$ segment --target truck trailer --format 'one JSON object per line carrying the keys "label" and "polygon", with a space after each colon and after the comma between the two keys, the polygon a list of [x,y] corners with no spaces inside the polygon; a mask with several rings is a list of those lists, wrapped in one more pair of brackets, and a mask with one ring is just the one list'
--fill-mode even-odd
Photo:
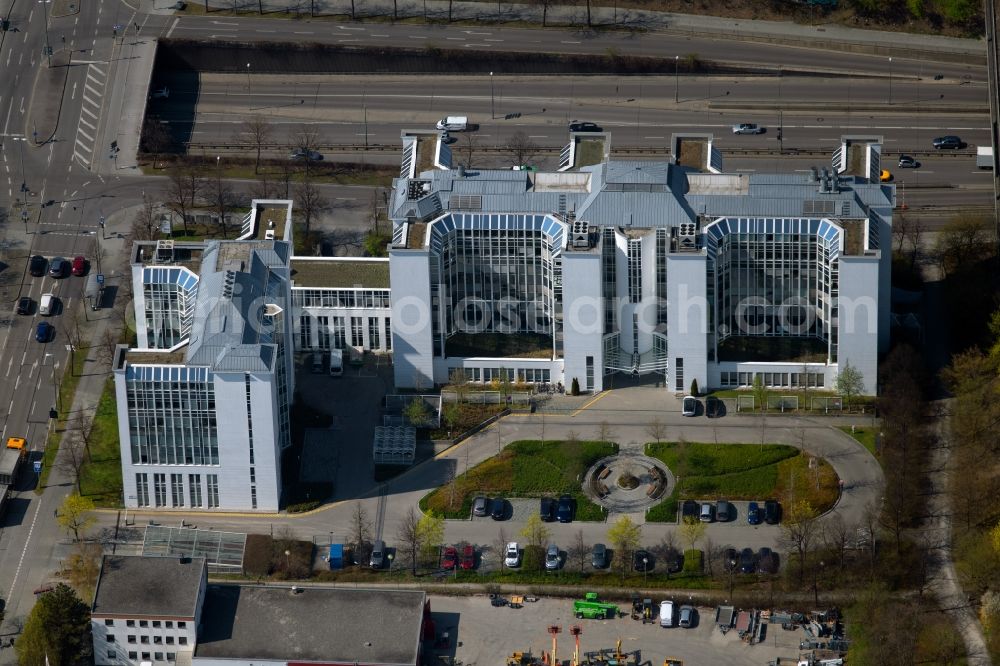
{"label": "truck trailer", "polygon": [[994,165],[993,155],[993,151],[992,147],[982,146],[978,146],[977,149],[976,164],[979,169],[988,169],[992,170]]}

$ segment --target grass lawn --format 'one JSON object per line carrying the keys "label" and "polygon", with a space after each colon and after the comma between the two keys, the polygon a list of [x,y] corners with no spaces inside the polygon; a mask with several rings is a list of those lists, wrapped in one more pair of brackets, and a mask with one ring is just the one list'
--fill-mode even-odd
{"label": "grass lawn", "polygon": [[472,500],[477,495],[497,495],[509,498],[524,498],[569,494],[575,498],[577,504],[576,519],[590,521],[604,519],[602,509],[583,494],[580,480],[588,468],[597,460],[615,453],[618,445],[609,442],[524,440],[511,443],[498,455],[487,460],[455,478],[452,482],[433,491],[421,499],[420,508],[425,511],[431,510],[448,518],[465,518],[470,516]]}
{"label": "grass lawn", "polygon": [[682,443],[649,443],[647,447],[647,454],[664,462],[680,480],[671,495],[648,512],[647,519],[652,522],[676,522],[679,499],[732,500],[761,500],[775,498],[787,504],[794,500],[807,499],[821,512],[833,505],[837,497],[837,477],[827,462],[815,458],[810,469],[811,456],[792,446],[779,445]]}
{"label": "grass lawn", "polygon": [[875,428],[867,427],[855,427],[852,433],[852,426],[841,426],[840,429],[841,430],[859,442],[870,452],[877,458],[876,445],[877,432]]}
{"label": "grass lawn", "polygon": [[121,507],[122,483],[121,459],[113,378],[108,378],[95,413],[91,435],[90,454],[85,461],[81,473],[81,495],[90,497],[97,506],[112,507]]}

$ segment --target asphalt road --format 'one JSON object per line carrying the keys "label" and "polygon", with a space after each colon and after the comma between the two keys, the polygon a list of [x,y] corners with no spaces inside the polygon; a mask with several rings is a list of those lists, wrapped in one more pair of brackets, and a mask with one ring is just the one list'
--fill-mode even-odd
{"label": "asphalt road", "polygon": [[[265,17],[201,16],[190,15],[177,17],[166,25],[163,34],[174,38],[232,40],[314,42],[334,44],[408,47],[422,49],[429,45],[446,48],[524,52],[554,51],[573,54],[605,54],[612,51],[622,54],[673,58],[695,53],[704,60],[756,67],[836,72],[856,72],[888,77],[890,66],[886,57],[860,54],[837,53],[771,44],[750,43],[723,39],[695,38],[661,32],[593,31],[574,29],[539,29],[494,26],[458,26],[391,23],[343,23],[319,20],[278,20]],[[893,58],[891,65],[893,75],[923,76],[940,74],[946,77],[984,82],[986,78],[985,62],[973,65],[933,62],[933,55],[920,59]]]}

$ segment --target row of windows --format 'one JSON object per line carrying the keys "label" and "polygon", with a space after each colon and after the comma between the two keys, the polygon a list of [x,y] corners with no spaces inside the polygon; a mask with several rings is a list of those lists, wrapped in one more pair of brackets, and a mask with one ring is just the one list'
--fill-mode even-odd
{"label": "row of windows", "polygon": [[[183,474],[170,474],[171,502],[170,506],[174,508],[180,508],[185,506],[185,499],[183,489]],[[166,474],[160,473],[153,473],[153,499],[156,507],[167,507]],[[138,506],[143,507],[150,506],[149,482],[147,473],[136,473],[136,498]],[[194,508],[202,508],[201,474],[188,474],[188,483],[190,506]],[[207,477],[208,491],[208,508],[215,508],[219,507],[218,482],[218,476],[210,473]]]}
{"label": "row of windows", "polygon": [[[175,637],[171,635],[165,636],[153,635],[155,636],[142,635],[138,636],[134,635],[127,635],[127,642],[130,644],[147,644],[162,645],[160,644],[174,645]],[[179,645],[187,645],[187,636],[181,636],[176,638]],[[105,639],[107,643],[115,643],[115,635],[108,634]]]}
{"label": "row of windows", "polygon": [[[312,349],[327,350],[331,348],[331,342],[334,349],[345,349],[349,343],[346,317],[333,317],[332,338],[329,317],[325,316],[313,317],[307,313],[299,317],[299,349],[303,350]],[[387,317],[350,317],[349,341],[351,346],[374,351],[385,349],[391,351],[391,319]],[[364,336],[367,318],[367,343]],[[314,323],[316,328],[316,337],[314,342],[313,331]],[[383,347],[383,333],[385,343]]]}
{"label": "row of windows", "polygon": [[505,368],[491,368],[467,367],[462,370],[467,380],[473,382],[489,382],[495,379],[500,380],[505,374],[509,381],[523,383],[550,382],[550,370],[541,368],[523,368],[519,369]]}
{"label": "row of windows", "polygon": [[[156,628],[165,628],[170,629],[174,628],[175,621],[145,620],[140,620],[129,619],[125,620],[125,627],[133,627],[137,626],[141,628],[145,628],[149,627]],[[106,627],[115,627],[117,622],[113,619],[105,619],[104,623]],[[187,625],[187,621],[176,621],[176,628],[181,629],[186,629]]]}
{"label": "row of windows", "polygon": [[825,377],[824,373],[792,373],[766,372],[762,373],[740,372],[725,372],[721,372],[720,383],[723,388],[746,387],[752,386],[755,377],[760,376],[765,387],[812,388],[824,388]]}
{"label": "row of windows", "polygon": [[129,425],[130,445],[133,464],[219,464],[219,458],[214,389],[213,383],[170,381],[163,382],[129,381],[126,385]]}
{"label": "row of windows", "polygon": [[325,289],[292,289],[293,304],[298,307],[353,308],[390,308],[390,289],[370,290]]}
{"label": "row of windows", "polygon": [[[162,653],[164,652],[155,652],[151,654],[150,652],[142,652],[141,661],[148,661],[152,660],[157,661],[167,661],[172,662],[176,661],[176,654],[172,652]],[[128,659],[133,662],[139,661],[139,653],[134,651],[128,651]],[[118,657],[117,653],[110,649],[107,654],[107,659],[114,662]]]}

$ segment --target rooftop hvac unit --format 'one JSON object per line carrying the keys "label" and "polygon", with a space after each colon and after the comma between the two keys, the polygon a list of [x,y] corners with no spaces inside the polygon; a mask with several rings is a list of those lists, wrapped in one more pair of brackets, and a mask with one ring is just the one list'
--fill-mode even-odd
{"label": "rooftop hvac unit", "polygon": [[174,240],[159,240],[156,242],[155,255],[155,263],[160,264],[172,263],[174,260]]}
{"label": "rooftop hvac unit", "polygon": [[573,248],[590,248],[589,230],[589,226],[587,222],[580,220],[574,220],[571,227],[571,243]]}
{"label": "rooftop hvac unit", "polygon": [[677,246],[679,250],[691,250],[695,249],[697,244],[696,237],[697,227],[695,223],[682,223],[677,228],[677,238],[678,244]]}

